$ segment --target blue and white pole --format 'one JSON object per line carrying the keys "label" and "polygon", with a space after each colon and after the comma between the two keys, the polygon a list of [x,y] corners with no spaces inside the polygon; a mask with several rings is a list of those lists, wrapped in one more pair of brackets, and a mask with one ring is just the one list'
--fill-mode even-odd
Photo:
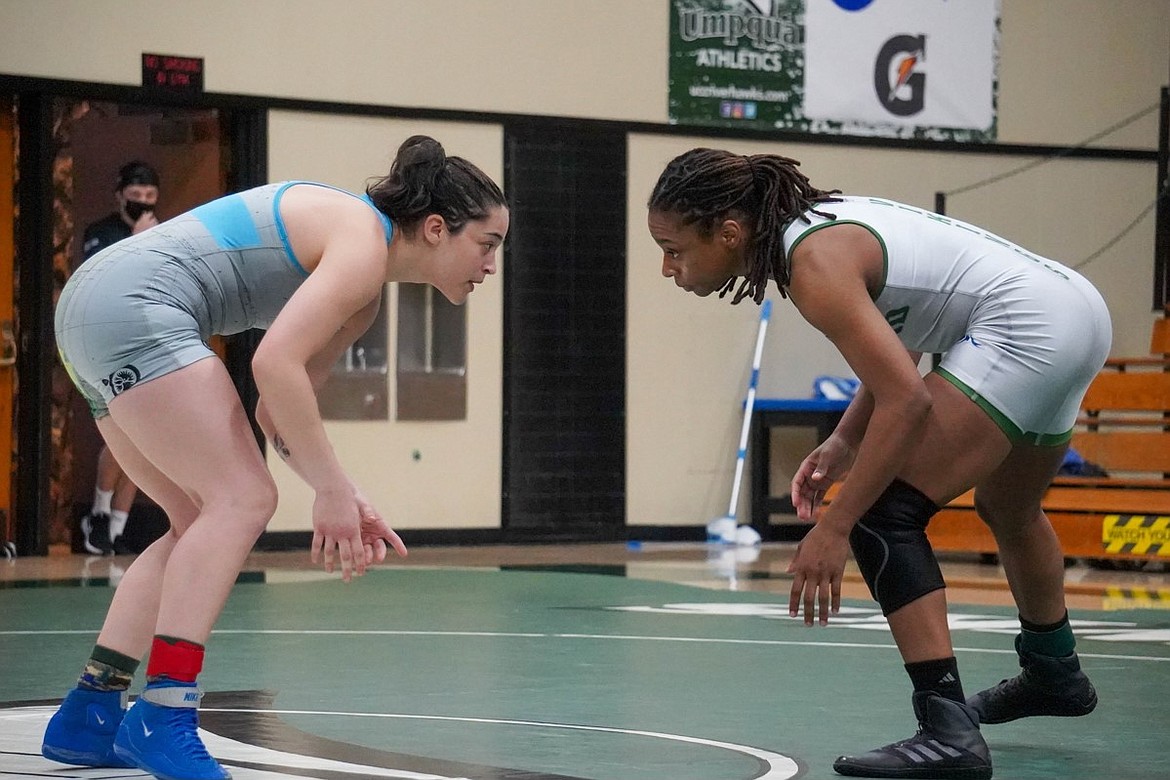
{"label": "blue and white pole", "polygon": [[[772,306],[772,300],[765,300],[761,306],[758,331],[752,363],[752,367],[744,407],[744,414],[739,443],[735,470],[729,507],[725,520],[730,519],[733,524],[722,523],[723,528],[731,530],[733,538],[725,538],[727,533],[719,535],[725,537],[721,540],[728,543],[735,543],[735,530],[740,488],[746,456],[751,417],[753,412],[756,395],[763,348]],[[752,542],[758,541],[758,536]]]}

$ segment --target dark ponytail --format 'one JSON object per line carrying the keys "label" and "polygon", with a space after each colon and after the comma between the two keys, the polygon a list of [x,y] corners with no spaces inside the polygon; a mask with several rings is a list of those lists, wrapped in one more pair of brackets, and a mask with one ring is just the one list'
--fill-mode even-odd
{"label": "dark ponytail", "polygon": [[[686,224],[693,224],[703,238],[710,238],[717,225],[730,218],[744,219],[751,225],[751,238],[746,251],[748,272],[733,296],[733,305],[750,296],[758,304],[764,299],[769,278],[774,279],[785,298],[790,273],[783,252],[783,231],[791,222],[809,212],[831,219],[833,215],[816,210],[815,204],[841,201],[833,197],[839,190],[824,191],[814,188],[803,174],[797,170],[798,161],[776,155],[738,155],[722,150],[696,148],[674,158],[663,171],[648,201],[649,210],[681,215]],[[719,293],[721,298],[733,289],[737,279],[733,276]]]}
{"label": "dark ponytail", "polygon": [[506,205],[504,195],[498,186],[475,165],[460,157],[448,157],[440,143],[429,136],[416,135],[406,139],[399,148],[389,174],[368,186],[366,192],[376,207],[388,216],[404,233],[411,234],[427,215],[436,214],[442,216],[452,234],[460,232],[468,222],[487,217],[491,209]]}

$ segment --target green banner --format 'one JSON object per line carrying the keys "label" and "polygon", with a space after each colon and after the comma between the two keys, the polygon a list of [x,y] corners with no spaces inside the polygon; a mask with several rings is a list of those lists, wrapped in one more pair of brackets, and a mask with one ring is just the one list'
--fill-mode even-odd
{"label": "green banner", "polygon": [[793,128],[801,121],[804,39],[804,0],[774,0],[767,16],[750,3],[719,0],[670,0],[671,10],[669,83],[669,119],[671,123],[762,128]]}
{"label": "green banner", "polygon": [[[668,118],[672,124],[955,141],[987,141],[995,139],[994,101],[995,77],[991,75],[982,94],[989,95],[991,120],[980,128],[951,125],[926,111],[917,117],[899,116],[897,90],[910,90],[926,77],[904,78],[926,62],[924,52],[903,52],[908,36],[899,34],[898,23],[918,30],[915,12],[919,6],[936,11],[935,17],[952,20],[950,34],[963,37],[963,15],[951,6],[917,0],[906,5],[834,0],[815,0],[828,5],[814,8],[821,38],[807,50],[806,0],[670,0]],[[864,114],[877,112],[891,121],[868,121],[860,116],[807,116],[814,102],[806,99],[806,69],[812,53],[821,61],[841,62],[841,51],[859,60],[850,79],[825,81],[823,66],[816,97],[855,90]],[[952,74],[965,72],[966,62],[948,71],[946,57],[956,47],[946,45],[940,31],[931,40],[934,69],[930,82],[939,92],[950,83],[959,84],[957,96],[926,103],[927,108],[962,100],[971,90]],[[882,60],[879,52],[855,46],[848,30],[839,29],[830,14],[845,14],[845,21],[856,20],[866,29],[876,26],[870,20],[893,25],[886,47],[891,53]],[[883,82],[886,112],[872,95],[875,82],[886,78],[887,60],[903,67],[903,79]],[[991,14],[984,38],[998,37],[997,0],[978,0]],[[977,58],[991,69],[995,55]],[[889,16],[907,17],[903,22],[885,22]],[[825,30],[826,15],[834,26]]]}

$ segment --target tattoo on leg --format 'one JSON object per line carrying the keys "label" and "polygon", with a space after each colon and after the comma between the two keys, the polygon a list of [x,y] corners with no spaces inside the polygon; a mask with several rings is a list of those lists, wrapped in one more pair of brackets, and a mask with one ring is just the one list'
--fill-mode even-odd
{"label": "tattoo on leg", "polygon": [[287,461],[290,456],[290,451],[282,438],[279,434],[275,434],[273,438],[273,445],[276,450],[282,459]]}

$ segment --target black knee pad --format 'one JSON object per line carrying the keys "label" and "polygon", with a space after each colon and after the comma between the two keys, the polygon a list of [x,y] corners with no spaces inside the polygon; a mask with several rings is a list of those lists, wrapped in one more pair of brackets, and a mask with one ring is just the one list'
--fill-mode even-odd
{"label": "black knee pad", "polygon": [[927,593],[946,587],[941,571],[925,532],[929,520],[940,508],[914,487],[899,479],[895,479],[856,524],[850,535],[850,542],[856,562],[871,593],[886,616]]}

